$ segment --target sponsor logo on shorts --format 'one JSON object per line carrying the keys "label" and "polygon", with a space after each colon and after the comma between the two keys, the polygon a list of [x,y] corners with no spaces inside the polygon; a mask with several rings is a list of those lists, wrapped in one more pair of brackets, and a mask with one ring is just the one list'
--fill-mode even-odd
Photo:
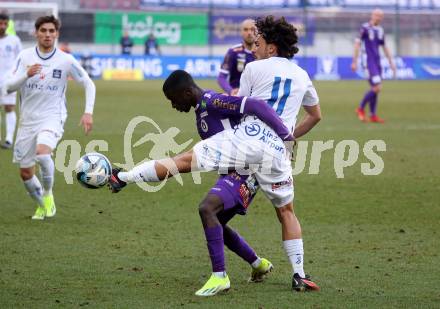
{"label": "sponsor logo on shorts", "polygon": [[243,205],[244,208],[248,208],[250,200],[251,195],[250,191],[246,185],[247,184],[242,183],[240,186],[239,191],[240,197],[242,201]]}
{"label": "sponsor logo on shorts", "polygon": [[287,187],[291,187],[293,185],[293,181],[292,177],[290,177],[286,180],[281,182],[275,183],[272,184],[272,191],[274,191]]}

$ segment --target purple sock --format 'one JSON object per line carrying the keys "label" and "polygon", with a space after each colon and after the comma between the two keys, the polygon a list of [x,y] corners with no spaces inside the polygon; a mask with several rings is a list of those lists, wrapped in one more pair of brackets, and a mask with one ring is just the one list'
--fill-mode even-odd
{"label": "purple sock", "polygon": [[362,100],[359,106],[359,108],[363,110],[368,102],[370,102],[373,96],[375,96],[375,95],[374,91],[370,90],[366,92],[363,99]]}
{"label": "purple sock", "polygon": [[207,241],[207,245],[212,265],[212,272],[221,272],[225,271],[224,249],[223,232],[223,227],[220,225],[213,227],[209,228],[205,228],[205,236]]}
{"label": "purple sock", "polygon": [[232,251],[250,264],[254,262],[258,258],[255,252],[243,238],[235,231],[228,226],[224,226],[223,229],[224,244]]}
{"label": "purple sock", "polygon": [[375,92],[374,94],[370,100],[370,105],[369,103],[370,108],[370,112],[371,116],[372,116],[376,115],[377,101],[377,95]]}

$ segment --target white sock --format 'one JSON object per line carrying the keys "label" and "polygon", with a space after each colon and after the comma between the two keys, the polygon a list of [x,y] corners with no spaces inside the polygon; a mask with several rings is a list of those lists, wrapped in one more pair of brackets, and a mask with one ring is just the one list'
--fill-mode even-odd
{"label": "white sock", "polygon": [[213,272],[212,274],[217,277],[221,278],[225,278],[227,275],[225,271],[221,272]]}
{"label": "white sock", "polygon": [[303,267],[303,255],[304,257],[303,243],[302,239],[293,239],[291,240],[287,240],[283,241],[283,246],[288,257],[291,263],[293,269],[293,273],[298,273],[301,278],[305,278],[305,275]]}
{"label": "white sock", "polygon": [[257,268],[261,263],[261,260],[258,256],[257,258],[253,263],[252,261],[251,265],[253,268]]}
{"label": "white sock", "polygon": [[118,178],[123,181],[128,183],[141,182],[158,182],[159,180],[156,172],[155,165],[156,160],[151,160],[153,161],[148,161],[141,164],[135,167],[131,170],[127,172],[122,172],[118,173]]}
{"label": "white sock", "polygon": [[48,195],[52,194],[52,190],[54,181],[54,169],[55,171],[53,159],[50,154],[42,154],[36,156],[36,159],[40,166],[40,170],[43,188],[44,188],[44,195]]}
{"label": "white sock", "polygon": [[15,111],[11,111],[13,112],[7,112],[5,115],[5,119],[6,137],[6,141],[13,142],[13,137],[16,125],[16,115]]}
{"label": "white sock", "polygon": [[42,193],[42,187],[40,182],[36,176],[34,175],[31,179],[24,181],[24,185],[31,198],[36,201],[39,205],[39,206],[43,206]]}

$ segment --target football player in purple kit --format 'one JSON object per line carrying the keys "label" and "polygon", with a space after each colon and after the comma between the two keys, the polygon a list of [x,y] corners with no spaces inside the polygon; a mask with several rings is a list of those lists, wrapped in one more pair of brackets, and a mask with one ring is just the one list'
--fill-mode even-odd
{"label": "football player in purple kit", "polygon": [[368,80],[371,86],[370,90],[365,94],[356,111],[359,120],[366,122],[368,120],[365,115],[365,107],[369,102],[370,112],[369,122],[382,123],[385,121],[376,115],[378,95],[381,90],[382,72],[379,48],[381,45],[393,72],[393,76],[396,77],[396,67],[393,61],[390,50],[388,48],[385,43],[385,36],[384,31],[380,24],[384,16],[383,10],[376,9],[372,12],[370,21],[362,25],[360,31],[359,36],[356,40],[354,47],[354,54],[351,66],[353,71],[357,71],[357,62],[362,42],[366,58],[366,68],[368,71]]}
{"label": "football player in purple kit", "polygon": [[240,32],[243,42],[228,49],[221,67],[217,80],[221,88],[227,93],[231,95],[236,95],[238,91],[241,74],[248,63],[255,60],[252,50],[256,35],[255,21],[252,19],[246,19],[241,23]]}
{"label": "football player in purple kit", "polygon": [[[213,272],[210,278],[202,288],[195,293],[199,296],[211,296],[230,288],[230,282],[225,270],[224,245],[247,262],[252,266],[250,282],[258,282],[263,280],[266,274],[272,270],[273,266],[268,260],[257,256],[255,252],[238,233],[227,225],[228,221],[236,214],[243,214],[256,193],[257,182],[254,176],[242,176],[235,172],[221,176],[200,205],[199,211],[204,229]],[[266,123],[280,137],[287,142],[294,139],[287,127],[284,126],[274,110],[265,101],[243,97],[228,96],[219,94],[212,91],[204,91],[197,86],[190,75],[184,71],[179,70],[174,72],[168,77],[163,86],[163,90],[167,98],[171,101],[173,108],[183,112],[189,112],[194,106],[198,133],[202,139],[207,139],[225,130],[238,124],[244,114],[256,116]],[[126,173],[115,169],[109,184],[113,192],[118,192],[129,182],[160,179],[172,173],[170,168],[161,169],[156,163],[155,170],[156,175],[151,176],[152,169],[141,165]],[[190,172],[192,167],[187,164],[180,164],[179,156],[186,156],[182,154],[173,159],[179,172]]]}

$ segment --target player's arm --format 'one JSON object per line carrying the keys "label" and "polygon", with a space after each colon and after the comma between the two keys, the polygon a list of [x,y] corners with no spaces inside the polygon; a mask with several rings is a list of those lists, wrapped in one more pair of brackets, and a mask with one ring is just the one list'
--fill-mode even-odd
{"label": "player's arm", "polygon": [[86,100],[84,113],[80,121],[80,125],[82,125],[86,135],[92,130],[93,122],[93,112],[95,101],[96,92],[96,88],[93,82],[87,73],[80,65],[72,56],[71,68],[70,73],[73,78],[84,87],[85,91],[85,96]]}
{"label": "player's arm", "polygon": [[228,96],[216,94],[207,102],[207,111],[215,111],[223,115],[228,116],[252,115],[257,117],[275,131],[279,137],[286,141],[290,141],[294,139],[289,129],[286,127],[273,108],[264,101],[248,97]]}
{"label": "player's arm", "polygon": [[306,111],[306,115],[305,116],[300,123],[295,129],[293,134],[295,138],[298,138],[304,135],[310,131],[322,118],[321,113],[320,106],[321,105],[318,104],[311,106],[303,106],[304,110]]}
{"label": "player's arm", "polygon": [[354,73],[357,69],[357,60],[359,56],[361,47],[361,42],[364,37],[365,37],[366,33],[366,31],[364,27],[361,27],[358,37],[355,39],[353,57],[351,67],[352,71],[354,71]]}
{"label": "player's arm", "polygon": [[322,118],[319,102],[319,98],[315,89],[311,81],[309,81],[309,85],[302,102],[303,107],[306,113],[305,117],[302,120],[295,129],[293,134],[295,138],[299,138],[309,132]]}
{"label": "player's arm", "polygon": [[244,70],[240,78],[240,87],[238,91],[237,96],[251,96],[252,75],[251,70],[252,65],[249,63],[250,64],[246,65]]}
{"label": "player's arm", "polygon": [[392,57],[391,51],[389,50],[388,46],[384,44],[383,46],[383,50],[385,55],[388,60],[390,67],[393,72],[394,79],[396,76],[396,67]]}
{"label": "player's arm", "polygon": [[361,43],[359,39],[356,39],[355,42],[354,46],[354,50],[352,62],[351,67],[352,71],[354,71],[354,73],[357,69],[357,58],[358,60],[361,44]]}
{"label": "player's arm", "polygon": [[32,77],[37,74],[41,71],[41,64],[35,64],[27,68],[24,65],[20,57],[17,60],[14,71],[10,73],[4,86],[3,92],[7,93],[11,93],[15,92],[25,83],[28,78]]}
{"label": "player's arm", "polygon": [[228,79],[230,74],[230,70],[231,64],[230,65],[231,59],[230,50],[228,50],[227,54],[226,54],[222,64],[220,70],[219,74],[217,78],[217,81],[219,85],[226,93],[230,94],[232,90],[232,88],[229,83]]}

